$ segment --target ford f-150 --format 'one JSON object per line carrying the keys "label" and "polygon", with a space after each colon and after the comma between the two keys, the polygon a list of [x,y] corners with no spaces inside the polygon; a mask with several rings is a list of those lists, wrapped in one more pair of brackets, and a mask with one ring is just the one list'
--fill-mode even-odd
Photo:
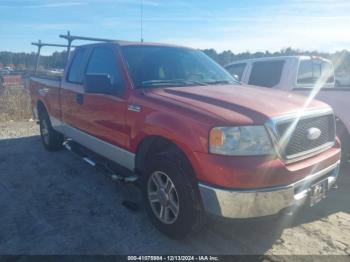
{"label": "ford f-150", "polygon": [[61,80],[32,76],[30,84],[33,111],[38,119],[43,144],[47,150],[59,150],[66,139],[71,140],[107,160],[117,164],[137,176],[143,195],[146,211],[154,225],[162,232],[173,238],[180,238],[199,228],[207,214],[228,218],[249,218],[275,215],[287,209],[305,204],[313,205],[323,198],[336,181],[341,151],[335,132],[335,119],[331,108],[322,102],[314,101],[307,103],[304,97],[292,93],[242,86],[229,73],[200,51],[183,47],[161,44],[116,41],[78,46],[71,55]]}

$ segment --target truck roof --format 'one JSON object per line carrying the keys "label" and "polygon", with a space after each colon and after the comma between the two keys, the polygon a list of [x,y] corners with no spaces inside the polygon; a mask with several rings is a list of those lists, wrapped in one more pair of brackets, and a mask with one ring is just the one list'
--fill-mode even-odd
{"label": "truck roof", "polygon": [[120,46],[153,46],[172,47],[179,48],[194,49],[192,48],[183,46],[172,44],[168,44],[151,42],[147,42],[131,41],[115,41],[111,42],[103,42],[88,44],[81,45],[76,48],[78,48],[84,46],[94,46],[103,45],[114,44]]}
{"label": "truck roof", "polygon": [[252,62],[264,61],[281,60],[299,60],[314,59],[318,59],[326,61],[330,61],[329,60],[318,56],[310,56],[300,55],[297,55],[293,56],[273,56],[257,58],[245,59],[235,61],[226,65],[225,66],[225,67],[231,65],[239,63]]}

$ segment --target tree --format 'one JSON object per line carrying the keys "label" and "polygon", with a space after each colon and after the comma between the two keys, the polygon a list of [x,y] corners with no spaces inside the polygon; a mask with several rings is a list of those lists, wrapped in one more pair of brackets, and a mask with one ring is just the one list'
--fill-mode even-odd
{"label": "tree", "polygon": [[[320,56],[332,60],[335,66],[336,71],[350,72],[350,52],[346,50],[339,51],[331,54],[317,51],[303,51],[289,47],[273,53],[267,50],[264,52],[258,52],[252,53],[248,51],[236,54],[229,50],[218,53],[215,49],[206,49],[202,51],[221,65],[225,65],[234,61],[252,58],[257,58],[271,56],[305,55]],[[30,71],[34,69],[36,62],[36,53],[32,52],[33,53],[15,53],[3,51],[4,52],[0,52],[0,69],[2,65],[14,64],[15,67],[25,68]],[[64,68],[66,61],[66,51],[60,52],[55,52],[48,56],[41,56],[40,60],[42,68],[46,69],[59,68]]]}

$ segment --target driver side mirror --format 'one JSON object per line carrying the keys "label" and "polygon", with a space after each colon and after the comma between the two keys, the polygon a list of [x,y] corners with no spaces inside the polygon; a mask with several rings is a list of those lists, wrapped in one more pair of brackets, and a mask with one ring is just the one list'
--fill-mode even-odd
{"label": "driver side mirror", "polygon": [[109,94],[111,95],[116,94],[116,86],[112,84],[110,77],[108,74],[87,74],[85,75],[84,84],[84,88],[86,93],[99,94]]}
{"label": "driver side mirror", "polygon": [[239,82],[240,80],[238,75],[235,74],[231,76],[235,79],[235,80]]}

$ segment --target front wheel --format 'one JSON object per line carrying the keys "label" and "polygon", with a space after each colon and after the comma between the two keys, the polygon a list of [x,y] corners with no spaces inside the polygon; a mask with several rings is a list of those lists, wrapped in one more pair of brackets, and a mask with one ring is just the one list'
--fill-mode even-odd
{"label": "front wheel", "polygon": [[41,139],[43,144],[45,148],[46,149],[50,151],[56,151],[62,148],[63,138],[63,136],[52,128],[52,125],[49,117],[46,111],[42,110],[39,114],[39,123]]}
{"label": "front wheel", "polygon": [[160,155],[151,158],[146,172],[143,177],[142,188],[143,195],[146,211],[151,221],[157,229],[171,238],[179,239],[184,237],[194,231],[197,231],[204,222],[198,193],[189,177],[191,170],[182,168],[179,163],[175,159],[175,157],[168,157]]}

